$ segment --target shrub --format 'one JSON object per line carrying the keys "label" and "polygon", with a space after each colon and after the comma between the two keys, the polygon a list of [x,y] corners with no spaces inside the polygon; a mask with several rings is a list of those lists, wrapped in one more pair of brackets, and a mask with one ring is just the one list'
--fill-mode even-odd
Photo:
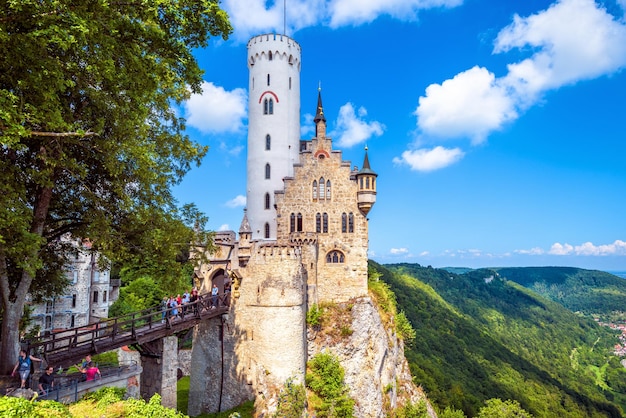
{"label": "shrub", "polygon": [[312,327],[319,327],[321,323],[322,309],[316,304],[312,304],[310,308],[307,313],[306,319],[307,325],[311,326]]}
{"label": "shrub", "polygon": [[300,418],[306,406],[306,392],[304,386],[293,382],[293,378],[289,378],[286,382],[278,398],[277,410],[274,417],[279,418]]}
{"label": "shrub", "polygon": [[337,358],[331,354],[327,353],[319,353],[313,357],[308,364],[309,372],[306,377],[306,384],[319,398],[320,402],[316,407],[317,416],[321,418],[325,417],[329,417],[345,418],[353,416],[354,402],[347,394],[347,388],[343,382],[344,376],[344,370]]}

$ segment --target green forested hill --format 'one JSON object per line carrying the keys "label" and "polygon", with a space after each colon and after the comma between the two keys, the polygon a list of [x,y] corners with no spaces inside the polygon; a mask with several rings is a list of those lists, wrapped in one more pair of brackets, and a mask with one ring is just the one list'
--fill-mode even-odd
{"label": "green forested hill", "polygon": [[602,271],[565,267],[518,267],[516,268],[499,268],[495,269],[502,277],[520,284],[525,287],[529,288],[549,299],[556,301],[572,311],[595,315],[606,316],[618,311],[626,311],[626,280]]}
{"label": "green forested hill", "polygon": [[474,416],[485,400],[493,398],[518,400],[523,408],[538,417],[621,417],[626,403],[626,371],[610,351],[616,340],[615,333],[548,300],[517,284],[503,279],[494,270],[475,270],[462,274],[411,264],[381,265],[371,262],[370,267],[377,271],[395,293],[399,309],[403,310],[417,332],[417,338],[405,351],[416,382],[425,388],[430,399],[442,409],[448,406],[463,410],[468,417]]}

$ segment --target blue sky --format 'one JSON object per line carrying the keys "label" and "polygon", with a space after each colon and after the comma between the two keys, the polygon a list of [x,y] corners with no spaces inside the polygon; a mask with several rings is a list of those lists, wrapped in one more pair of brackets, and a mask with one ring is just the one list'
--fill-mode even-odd
{"label": "blue sky", "polygon": [[318,86],[321,82],[323,102],[333,146],[343,150],[343,158],[361,166],[366,145],[372,167],[378,174],[378,201],[370,213],[370,258],[382,263],[408,262],[437,267],[535,266],[556,265],[608,270],[626,270],[626,0],[563,0],[554,2],[537,0],[286,0],[287,19],[283,19],[284,1],[226,0],[221,5],[230,15],[235,30],[228,41],[217,40],[196,54],[205,72],[203,94],[194,96],[179,109],[187,119],[189,136],[211,147],[201,167],[192,170],[174,192],[181,203],[193,202],[209,216],[209,229],[239,229],[246,195],[247,90],[246,43],[253,34],[285,32],[302,46],[301,97],[302,139],[311,139]]}

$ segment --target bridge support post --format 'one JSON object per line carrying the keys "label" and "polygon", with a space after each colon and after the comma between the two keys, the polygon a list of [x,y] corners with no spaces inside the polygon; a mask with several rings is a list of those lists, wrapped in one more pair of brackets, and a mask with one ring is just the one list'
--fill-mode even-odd
{"label": "bridge support post", "polygon": [[155,393],[160,393],[162,400],[162,405],[169,408],[176,408],[177,404],[177,391],[178,349],[178,338],[175,336],[169,336],[146,344],[142,344],[141,356],[143,371],[141,378],[141,397],[148,401]]}

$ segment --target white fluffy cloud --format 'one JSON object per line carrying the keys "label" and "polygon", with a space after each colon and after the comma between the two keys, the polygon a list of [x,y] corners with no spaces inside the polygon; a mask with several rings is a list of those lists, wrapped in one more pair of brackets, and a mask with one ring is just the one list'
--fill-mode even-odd
{"label": "white fluffy cloud", "polygon": [[267,32],[283,33],[286,24],[287,35],[304,28],[319,25],[325,25],[335,28],[345,26],[354,26],[374,21],[382,15],[387,15],[402,21],[415,21],[420,10],[444,7],[452,8],[462,4],[464,0],[289,0],[286,4],[286,18],[284,1],[267,2],[263,0],[224,0],[223,7],[228,13],[234,29],[234,37],[245,42],[251,35]]}
{"label": "white fluffy cloud", "polygon": [[610,244],[600,245],[597,246],[590,242],[587,242],[580,245],[574,246],[566,243],[564,244],[557,243],[553,244],[548,253],[552,255],[575,255],[598,256],[616,256],[614,255],[622,256],[626,255],[626,242],[621,240],[617,240]]}
{"label": "white fluffy cloud", "polygon": [[246,206],[246,200],[247,202],[246,196],[241,195],[237,195],[236,197],[226,202],[225,205],[226,206],[231,208],[244,207]]}
{"label": "white fluffy cloud", "polygon": [[416,110],[418,131],[427,136],[435,138],[468,137],[475,144],[481,142],[491,133],[517,118],[520,112],[535,104],[548,91],[583,80],[590,79],[616,72],[626,66],[626,25],[623,20],[618,20],[593,0],[560,0],[547,9],[527,17],[514,16],[512,23],[500,31],[494,43],[494,53],[505,53],[514,49],[522,52],[531,51],[529,57],[519,62],[509,64],[507,74],[499,78],[485,68],[475,67],[439,84],[432,84],[426,88],[425,96],[419,98],[419,104]]}
{"label": "white fluffy cloud", "polygon": [[403,247],[401,248],[391,248],[390,250],[390,254],[395,255],[405,255],[409,253],[408,249]]}
{"label": "white fluffy cloud", "polygon": [[202,87],[203,93],[194,95],[188,100],[184,104],[185,117],[188,125],[197,129],[204,133],[240,132],[244,125],[243,121],[247,116],[246,112],[247,96],[246,90],[239,88],[227,92],[223,87],[217,86],[210,82],[203,82]]}
{"label": "white fluffy cloud", "polygon": [[419,105],[415,113],[418,117],[420,130],[427,134],[440,137],[471,137],[474,143],[481,143],[488,133],[493,130],[498,129],[506,122],[517,117],[513,101],[507,94],[506,90],[497,84],[494,75],[484,68],[475,67],[457,75],[453,79],[444,81],[441,85],[433,84],[427,87],[425,96],[419,98]]}
{"label": "white fluffy cloud", "polygon": [[338,145],[342,147],[350,147],[365,142],[373,136],[378,136],[382,135],[385,126],[376,121],[367,122],[363,119],[367,116],[367,112],[364,107],[360,107],[356,113],[352,103],[347,103],[340,108],[338,119],[336,122],[336,130],[330,135],[338,140]]}
{"label": "white fluffy cloud", "polygon": [[394,163],[408,165],[413,171],[431,171],[443,168],[456,162],[461,159],[464,155],[463,151],[458,148],[445,148],[441,146],[438,146],[431,149],[426,149],[408,150],[403,152],[401,157],[394,158]]}

